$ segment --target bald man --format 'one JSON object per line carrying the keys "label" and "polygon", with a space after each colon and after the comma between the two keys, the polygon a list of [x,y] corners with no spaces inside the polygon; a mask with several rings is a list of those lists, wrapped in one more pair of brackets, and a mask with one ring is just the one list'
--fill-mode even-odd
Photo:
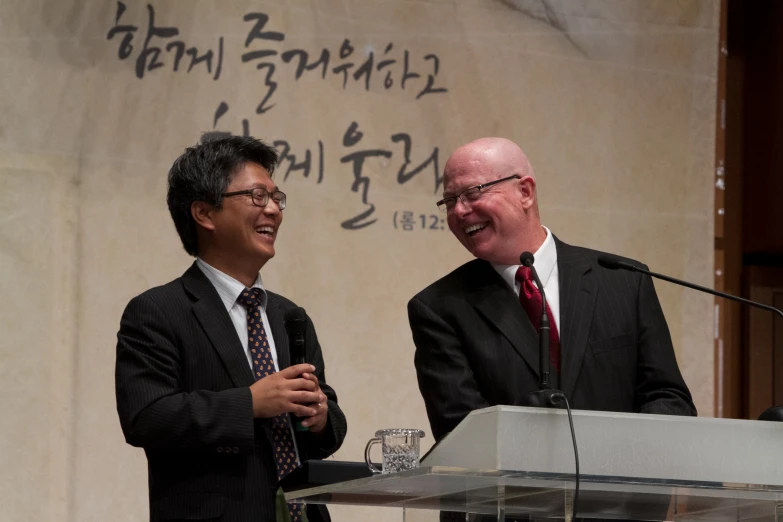
{"label": "bald man", "polygon": [[523,151],[511,141],[500,138],[483,138],[459,147],[447,161],[444,171],[444,193],[437,206],[446,213],[449,229],[475,258],[418,293],[408,304],[409,320],[416,348],[415,367],[434,437],[438,440],[454,428],[470,411],[494,405],[521,405],[526,394],[538,388],[538,322],[541,315],[541,300],[527,269],[519,267],[519,255],[527,250],[535,255],[534,266],[545,288],[550,326],[552,386],[565,392],[573,409],[684,415],[696,415],[696,410],[677,365],[671,339],[651,278],[637,273],[606,270],[596,263],[600,252],[565,244],[541,224],[533,169]]}

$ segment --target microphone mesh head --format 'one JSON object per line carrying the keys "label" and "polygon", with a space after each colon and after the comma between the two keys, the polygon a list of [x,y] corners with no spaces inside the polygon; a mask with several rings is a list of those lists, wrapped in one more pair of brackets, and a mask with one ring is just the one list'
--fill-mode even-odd
{"label": "microphone mesh head", "polygon": [[533,265],[534,263],[534,258],[533,254],[527,251],[524,251],[520,256],[520,263],[525,266],[529,267]]}
{"label": "microphone mesh head", "polygon": [[301,307],[296,307],[289,310],[285,313],[284,319],[286,323],[293,322],[306,322],[306,315],[305,310]]}
{"label": "microphone mesh head", "polygon": [[599,265],[603,267],[611,270],[615,270],[623,268],[623,259],[618,256],[611,254],[601,254],[597,260]]}

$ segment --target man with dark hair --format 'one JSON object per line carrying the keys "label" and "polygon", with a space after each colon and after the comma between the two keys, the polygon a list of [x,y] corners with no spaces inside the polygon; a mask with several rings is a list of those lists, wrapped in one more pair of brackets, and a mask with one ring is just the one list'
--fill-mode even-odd
{"label": "man with dark hair", "polygon": [[550,327],[552,381],[575,409],[682,415],[696,415],[696,409],[678,368],[669,331],[650,277],[636,273],[606,270],[597,264],[599,252],[563,243],[541,224],[534,172],[524,152],[513,142],[500,138],[480,138],[457,149],[445,164],[443,198],[437,205],[445,212],[450,231],[475,258],[418,293],[408,304],[409,321],[416,347],[415,366],[433,434],[439,441],[473,410],[495,405],[521,405],[528,393],[537,389],[539,361],[537,323],[542,315],[542,299],[527,267],[520,266],[520,253],[527,251],[534,254],[534,266],[544,287]]}
{"label": "man with dark hair", "polygon": [[[148,460],[150,520],[275,521],[275,483],[305,460],[326,458],[339,448],[346,434],[346,421],[333,390],[325,382],[323,357],[312,321],[306,317],[306,364],[291,365],[284,316],[296,304],[264,288],[259,271],[275,254],[274,246],[287,200],[271,179],[278,157],[275,149],[251,137],[205,135],[200,144],[187,149],[174,163],[169,173],[168,207],[185,250],[197,259],[180,278],[135,297],[125,309],[118,334],[115,380],[118,415],[127,443],[144,448]],[[324,506],[309,505],[306,512],[310,521],[329,520]],[[288,503],[288,513],[294,522],[302,519],[303,505]],[[290,414],[296,415],[302,423],[295,431]]]}

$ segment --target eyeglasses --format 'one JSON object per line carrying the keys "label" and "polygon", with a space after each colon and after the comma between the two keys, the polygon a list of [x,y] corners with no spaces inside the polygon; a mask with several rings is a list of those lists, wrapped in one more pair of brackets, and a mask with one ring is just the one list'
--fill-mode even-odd
{"label": "eyeglasses", "polygon": [[[229,192],[221,194],[222,197],[231,197],[245,195],[251,196],[254,205],[260,207],[264,207],[268,204],[270,197],[270,193],[265,189],[260,187],[247,190]],[[271,199],[276,203],[280,210],[284,210],[286,207],[286,195],[282,192],[277,190],[271,194]]]}
{"label": "eyeglasses", "polygon": [[512,179],[520,179],[520,176],[515,174],[507,177],[472,187],[465,190],[458,195],[445,198],[437,202],[437,206],[441,212],[446,212],[455,208],[458,197],[464,204],[473,203],[479,199],[483,190],[495,184]]}

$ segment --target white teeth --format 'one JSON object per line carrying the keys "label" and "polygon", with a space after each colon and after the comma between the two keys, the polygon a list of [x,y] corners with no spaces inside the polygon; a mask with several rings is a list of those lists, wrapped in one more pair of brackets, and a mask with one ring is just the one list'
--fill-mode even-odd
{"label": "white teeth", "polygon": [[260,227],[256,229],[256,232],[259,233],[266,233],[273,234],[274,231],[272,227],[268,226],[263,226],[265,227]]}
{"label": "white teeth", "polygon": [[464,228],[465,232],[469,234],[475,231],[477,231],[482,229],[486,227],[486,226],[487,225],[485,223],[477,224]]}

